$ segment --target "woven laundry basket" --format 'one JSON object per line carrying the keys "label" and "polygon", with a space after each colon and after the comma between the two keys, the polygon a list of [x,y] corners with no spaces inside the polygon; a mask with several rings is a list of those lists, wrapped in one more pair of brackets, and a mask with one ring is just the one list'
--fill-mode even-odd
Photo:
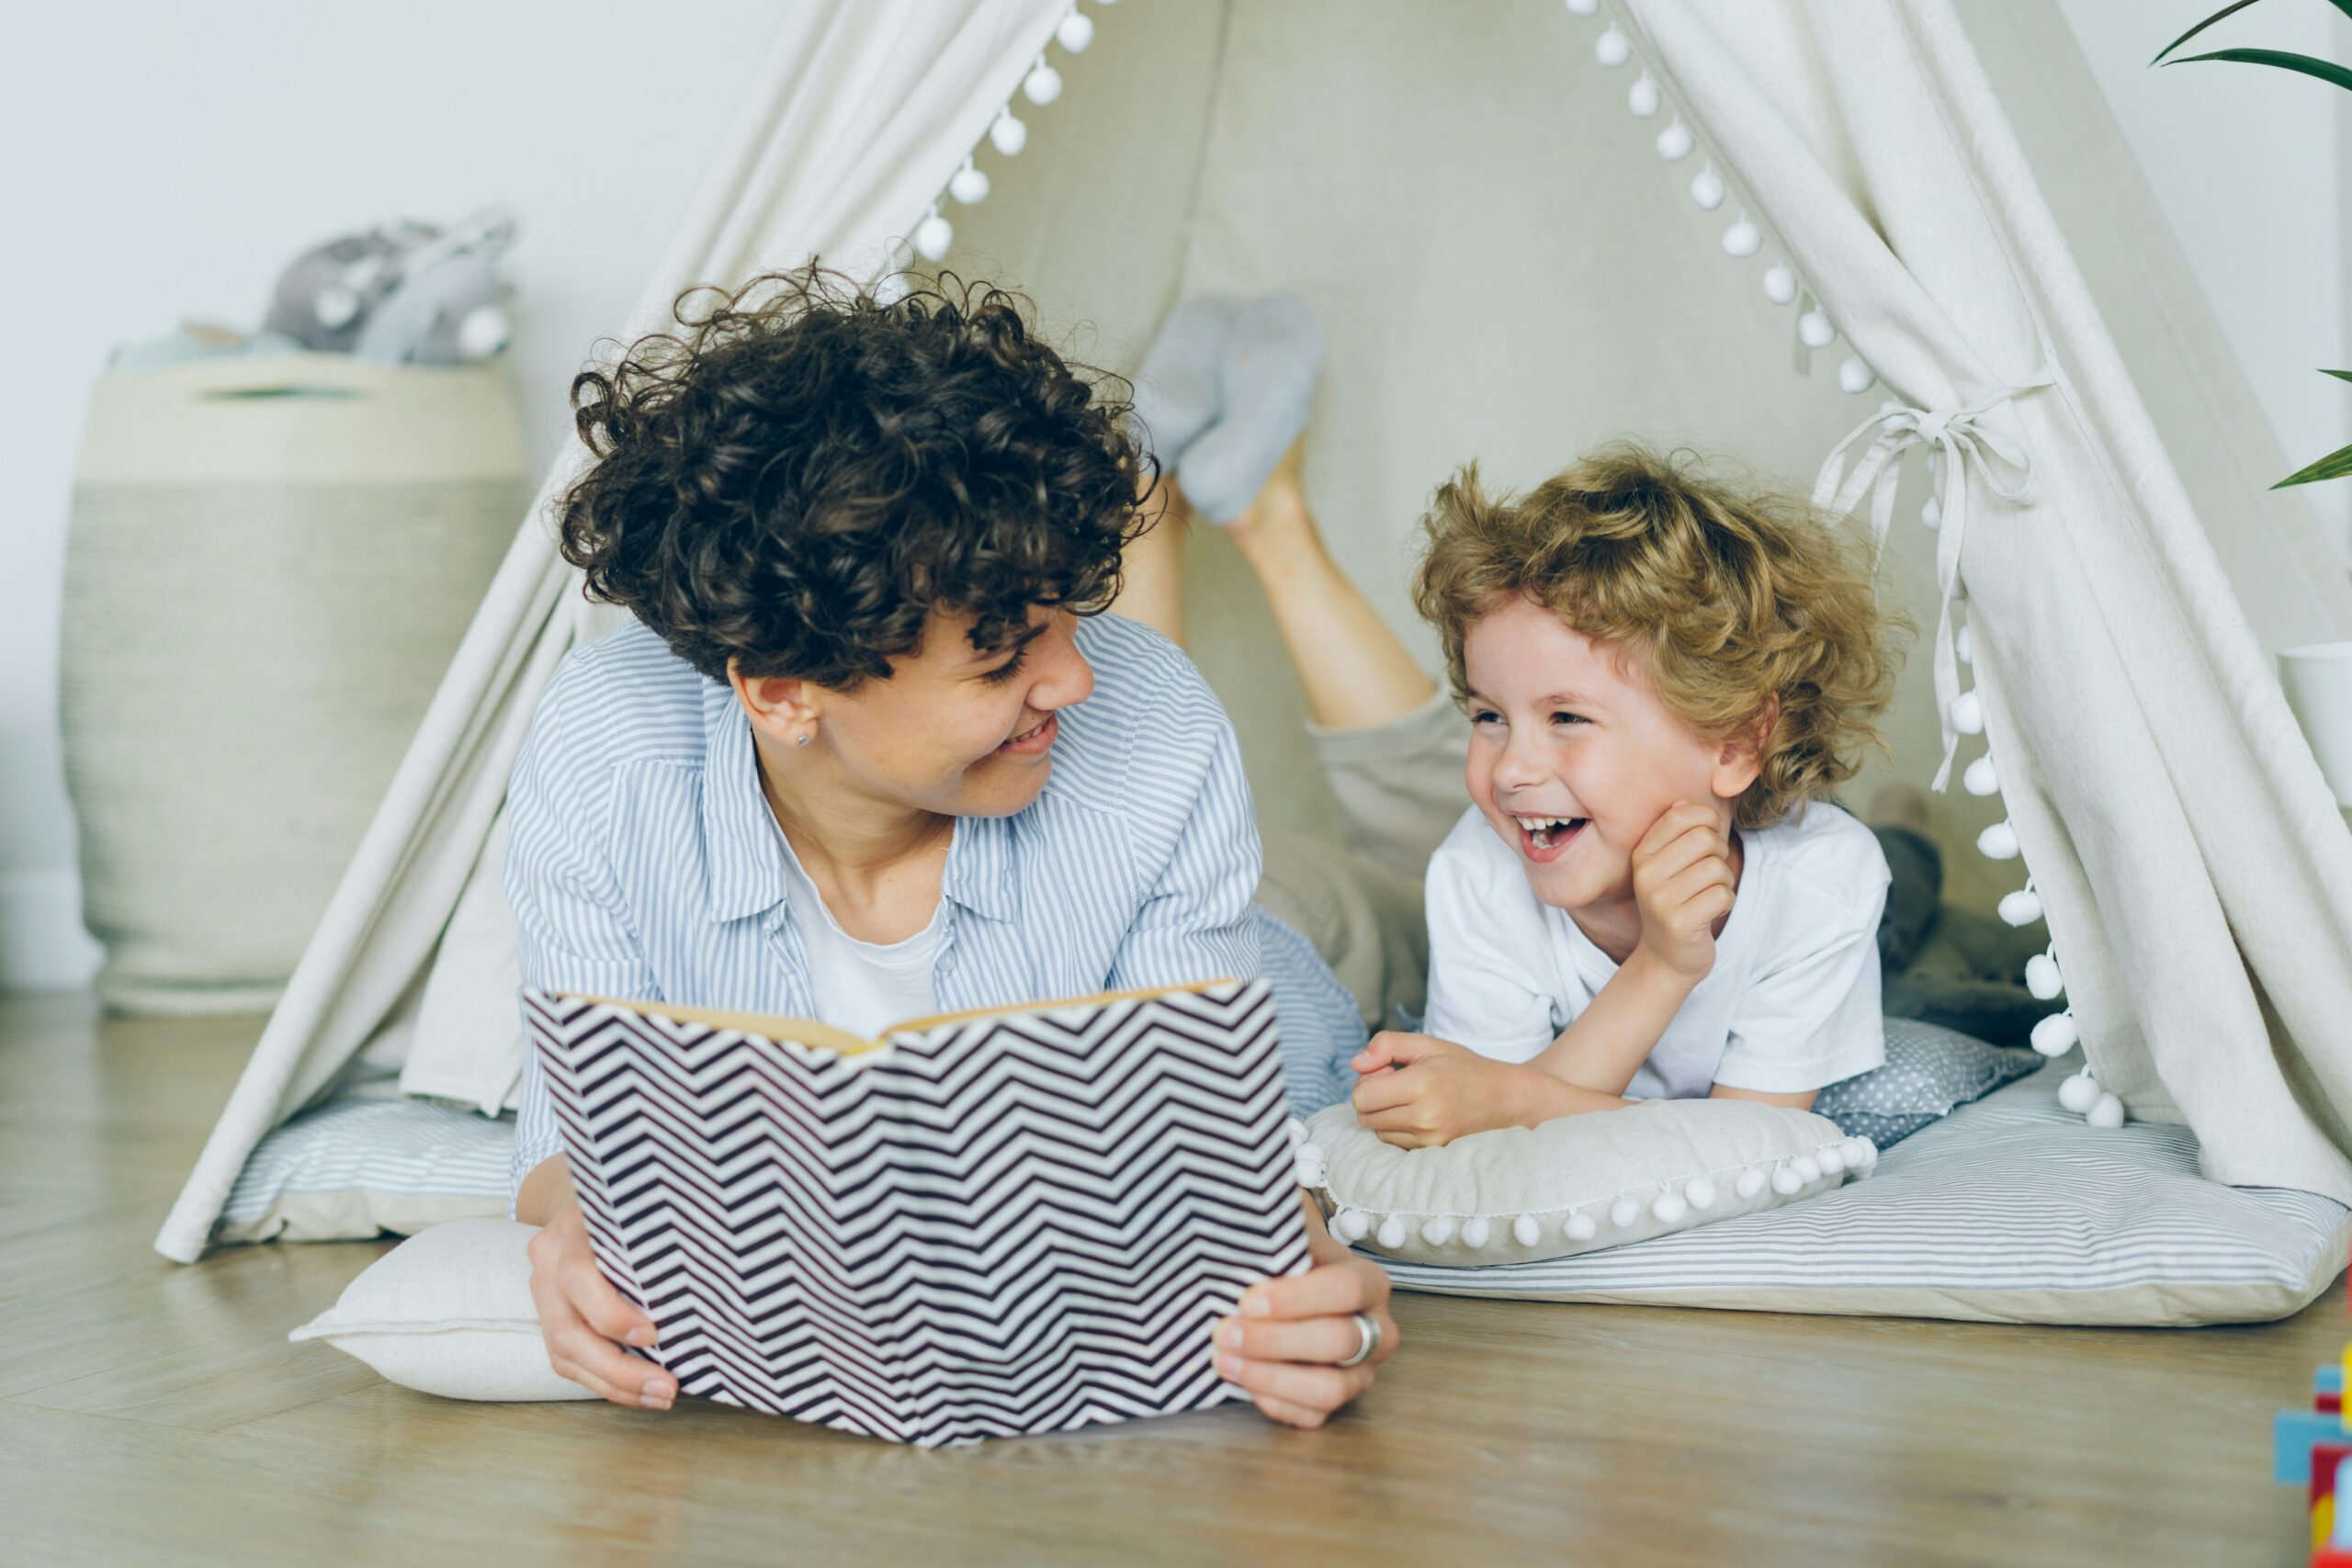
{"label": "woven laundry basket", "polygon": [[85,922],[107,951],[96,987],[117,1011],[178,1015],[267,1010],[296,964],[520,521],[530,495],[511,389],[503,367],[393,367],[328,354],[226,358],[104,377],[94,392],[73,502],[62,613],[61,701],[66,778],[78,818]]}

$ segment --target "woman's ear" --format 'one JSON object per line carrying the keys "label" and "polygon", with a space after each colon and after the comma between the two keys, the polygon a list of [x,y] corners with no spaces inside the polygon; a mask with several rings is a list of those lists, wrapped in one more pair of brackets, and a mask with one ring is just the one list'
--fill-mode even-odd
{"label": "woman's ear", "polygon": [[1779,718],[1780,705],[1778,694],[1770,694],[1756,718],[1723,743],[1718,751],[1712,784],[1713,792],[1720,799],[1735,799],[1753,784],[1760,773],[1761,757]]}
{"label": "woman's ear", "polygon": [[814,729],[820,716],[818,707],[819,690],[812,682],[795,677],[748,677],[741,671],[739,659],[730,657],[727,672],[740,705],[756,730],[787,745]]}

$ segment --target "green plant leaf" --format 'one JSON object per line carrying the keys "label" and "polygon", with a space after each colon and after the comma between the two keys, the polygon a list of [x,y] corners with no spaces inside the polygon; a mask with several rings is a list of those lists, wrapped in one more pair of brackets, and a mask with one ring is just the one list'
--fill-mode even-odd
{"label": "green plant leaf", "polygon": [[2305,73],[2352,92],[2352,70],[2328,62],[2292,52],[2256,49],[2230,49],[2166,62],[2167,66],[2203,61],[2216,61],[2259,64]]}
{"label": "green plant leaf", "polygon": [[2348,381],[2352,381],[2352,370],[2339,369],[2329,369],[2323,367],[2320,373]]}
{"label": "green plant leaf", "polygon": [[2346,446],[2273,485],[2274,490],[2307,483],[2346,477],[2352,474],[2352,446]]}
{"label": "green plant leaf", "polygon": [[2163,63],[2165,57],[2198,34],[2224,18],[2256,3],[2256,0],[2236,0],[2197,24],[2169,44],[2152,60],[2151,66]]}

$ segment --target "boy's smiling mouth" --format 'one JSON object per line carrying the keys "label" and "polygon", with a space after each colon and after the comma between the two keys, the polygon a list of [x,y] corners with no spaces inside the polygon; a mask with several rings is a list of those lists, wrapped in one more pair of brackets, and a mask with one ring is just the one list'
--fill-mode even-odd
{"label": "boy's smiling mouth", "polygon": [[1521,852],[1525,858],[1537,863],[1547,863],[1559,858],[1582,832],[1589,823],[1589,818],[1532,816],[1511,814],[1519,831]]}

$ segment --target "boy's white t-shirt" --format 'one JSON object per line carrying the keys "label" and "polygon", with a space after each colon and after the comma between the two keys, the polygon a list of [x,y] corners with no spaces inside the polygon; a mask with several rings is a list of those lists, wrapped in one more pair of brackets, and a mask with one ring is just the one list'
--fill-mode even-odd
{"label": "boy's white t-shirt", "polygon": [[[1815,801],[1798,817],[1769,829],[1739,831],[1744,860],[1734,908],[1717,942],[1713,966],[1685,1001],[1624,1093],[1634,1099],[1706,1097],[1713,1084],[1763,1092],[1804,1093],[1877,1067],[1885,1058],[1877,932],[1891,875],[1875,835],[1841,809]],[[1519,862],[1474,806],[1433,854],[1425,880],[1431,974],[1423,1032],[1502,1060],[1525,1063],[1545,1050],[1619,969],[1563,911],[1536,899]]]}
{"label": "boy's white t-shirt", "polygon": [[933,976],[941,924],[938,911],[921,931],[892,944],[869,943],[851,936],[841,928],[786,843],[783,855],[788,873],[787,903],[806,956],[816,1020],[865,1038],[873,1039],[896,1023],[937,1013]]}

